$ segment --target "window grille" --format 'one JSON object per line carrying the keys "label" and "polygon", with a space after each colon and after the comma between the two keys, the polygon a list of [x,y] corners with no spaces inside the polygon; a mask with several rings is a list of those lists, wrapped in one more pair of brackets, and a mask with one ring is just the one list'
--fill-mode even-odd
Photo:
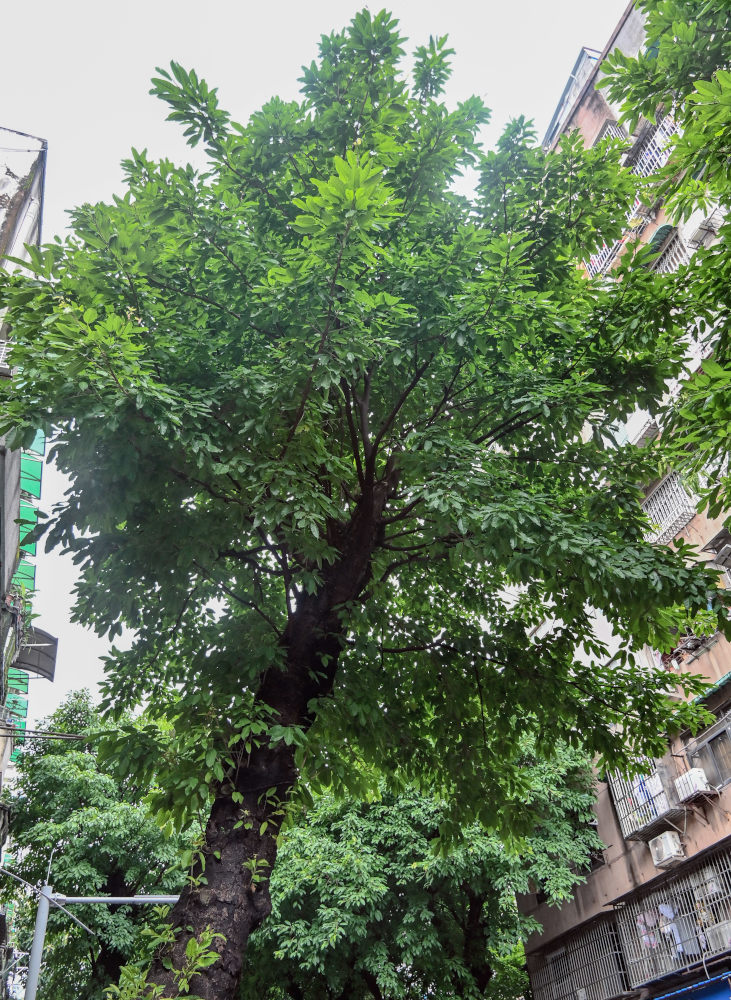
{"label": "window grille", "polygon": [[606,245],[598,252],[590,257],[589,261],[584,264],[590,277],[594,277],[599,274],[603,274],[608,271],[618,254],[622,246],[624,241],[620,239],[608,246]]}
{"label": "window grille", "polygon": [[607,119],[604,123],[594,143],[595,147],[600,142],[608,138],[623,140],[627,138],[625,130],[615,121],[611,119]]}
{"label": "window grille", "polygon": [[626,215],[627,228],[623,236],[609,246],[605,244],[603,248],[583,263],[590,277],[606,273],[610,270],[611,266],[629,237],[635,238],[639,236],[648,224],[648,220],[640,215],[642,208],[642,201],[636,197],[632,206]]}
{"label": "window grille", "polygon": [[682,809],[679,805],[674,786],[670,780],[665,780],[665,768],[648,760],[646,771],[642,774],[631,777],[616,772],[608,774],[608,781],[623,837],[627,839],[648,839],[652,834],[653,829],[677,813],[682,814]]}
{"label": "window grille", "polygon": [[654,979],[731,950],[731,852],[726,848],[689,872],[687,865],[675,872],[658,888],[648,893],[638,894],[617,911],[617,921],[630,985],[633,989]]}
{"label": "window grille", "polygon": [[680,267],[688,264],[690,260],[690,252],[685,242],[677,231],[670,239],[658,259],[652,264],[652,270],[659,273],[675,273]]}
{"label": "window grille", "polygon": [[613,916],[601,918],[562,939],[562,946],[529,958],[530,977],[534,1000],[605,1000],[627,991],[627,979],[618,933]]}
{"label": "window grille", "polygon": [[9,363],[8,359],[12,346],[11,342],[4,340],[0,340],[0,366],[8,367]]}
{"label": "window grille", "polygon": [[[658,125],[651,127],[647,133],[631,151],[628,157],[628,166],[632,173],[641,177],[649,177],[665,165],[671,153],[670,139],[678,130],[676,124],[670,116],[666,116]],[[621,238],[592,256],[584,265],[590,277],[606,273],[610,268],[625,242],[625,238]],[[665,253],[655,265],[655,271],[674,271],[683,263],[687,263],[689,258],[687,248],[682,240],[678,237],[680,246],[674,249],[674,255],[668,255],[667,266],[663,265]],[[615,122],[606,121],[596,142],[608,135],[618,138],[625,138],[623,131]],[[627,217],[628,222],[637,215],[637,211],[642,205],[637,198]],[[647,221],[632,229],[633,235],[638,236],[646,225]],[[686,259],[679,259],[684,252]]]}
{"label": "window grille", "polygon": [[645,499],[641,505],[643,510],[655,527],[645,534],[646,540],[660,544],[666,544],[693,519],[696,513],[697,496],[687,493],[677,473],[670,473]]}
{"label": "window grille", "polygon": [[677,125],[669,114],[658,124],[650,128],[634,149],[630,151],[631,170],[636,176],[645,177],[651,176],[661,169],[669,158],[671,150],[671,138],[678,130]]}
{"label": "window grille", "polygon": [[731,742],[728,731],[724,730],[699,747],[696,752],[689,756],[690,767],[699,767],[703,769],[710,784],[714,786],[718,786],[727,781],[731,776]]}

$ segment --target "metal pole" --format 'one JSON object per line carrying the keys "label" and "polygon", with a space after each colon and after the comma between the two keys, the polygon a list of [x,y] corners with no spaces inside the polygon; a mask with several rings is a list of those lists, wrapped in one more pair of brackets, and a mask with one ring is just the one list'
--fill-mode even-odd
{"label": "metal pole", "polygon": [[25,1000],[36,1000],[37,990],[43,952],[45,935],[49,912],[52,892],[52,886],[44,885],[40,891],[33,941],[28,966],[25,996]]}
{"label": "metal pole", "polygon": [[50,906],[54,905],[66,913],[85,930],[92,934],[95,933],[70,913],[63,904],[89,903],[138,905],[151,904],[175,904],[180,896],[166,895],[140,895],[128,897],[101,896],[69,897],[53,892],[51,885],[44,885],[40,891],[37,915],[32,946],[28,966],[25,1000],[36,1000],[37,991],[46,929]]}
{"label": "metal pole", "polygon": [[124,905],[163,904],[176,904],[180,897],[176,895],[139,895],[126,897],[122,896],[66,896],[56,892],[51,898],[51,902],[57,905],[62,904],[66,906],[72,904],[101,904]]}

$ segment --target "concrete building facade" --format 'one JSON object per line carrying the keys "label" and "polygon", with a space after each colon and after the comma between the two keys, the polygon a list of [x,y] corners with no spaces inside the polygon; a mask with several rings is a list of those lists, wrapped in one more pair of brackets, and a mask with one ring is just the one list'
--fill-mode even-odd
{"label": "concrete building facade", "polygon": [[[31,623],[31,604],[35,581],[35,544],[29,534],[37,521],[37,504],[40,498],[45,440],[39,433],[27,450],[14,449],[0,436],[0,789],[5,779],[8,767],[16,756],[26,727],[30,681],[34,676],[54,680],[57,640]],[[40,245],[47,149],[45,141],[10,129],[0,128],[0,267],[13,272],[28,256],[27,247]],[[0,907],[0,998],[8,995],[8,969],[13,963],[13,947],[7,943],[12,917],[12,907]],[[12,335],[0,313],[0,379],[10,379],[13,374],[10,362]],[[7,807],[0,803],[0,849],[4,845],[10,831],[11,817]]]}
{"label": "concrete building facade", "polygon": [[[570,902],[560,908],[548,907],[540,890],[519,900],[522,912],[535,916],[544,928],[526,943],[527,964],[535,1000],[614,1000],[621,997],[662,998],[678,995],[710,1000],[731,998],[731,645],[719,634],[710,636],[680,635],[676,649],[662,655],[648,648],[643,653],[648,662],[662,663],[670,675],[683,670],[702,675],[708,684],[701,698],[715,722],[693,737],[688,731],[668,740],[667,753],[659,760],[648,760],[641,775],[612,774],[597,783],[596,819],[598,835],[605,846]],[[627,135],[619,121],[619,109],[607,102],[605,90],[596,90],[604,58],[617,47],[627,55],[637,54],[644,42],[643,19],[630,2],[601,55],[582,50],[545,136],[544,147],[554,149],[563,134],[578,130],[588,148],[608,136],[627,142],[624,166],[639,176],[649,177],[667,161],[675,125],[670,115],[655,123],[641,121],[634,135]],[[674,472],[646,487],[643,506],[653,526],[648,540],[661,545],[681,537],[722,570],[727,585],[731,586],[731,538],[720,517],[712,519],[697,511],[697,498],[691,486]],[[713,240],[719,219],[699,211],[680,227],[667,217],[662,203],[644,204],[638,198],[628,213],[624,236],[583,263],[589,275],[610,274],[629,240],[649,242],[658,253],[654,269],[671,272],[689,260],[696,248]],[[660,432],[648,413],[637,412],[622,430],[632,443],[643,443]],[[687,375],[701,368],[706,348],[688,338]]]}

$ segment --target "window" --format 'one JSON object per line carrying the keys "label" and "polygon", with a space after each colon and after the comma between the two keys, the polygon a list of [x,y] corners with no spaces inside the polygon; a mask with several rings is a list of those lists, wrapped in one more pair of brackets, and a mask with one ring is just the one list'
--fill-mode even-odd
{"label": "window", "polygon": [[671,814],[677,804],[672,787],[664,778],[658,765],[648,759],[645,773],[633,776],[624,775],[618,772],[613,772],[608,775],[611,797],[614,804],[622,835],[626,840],[636,836],[638,832],[654,825],[659,820]]}
{"label": "window", "polygon": [[728,730],[723,730],[696,750],[690,757],[691,767],[702,767],[710,784],[716,786],[722,784],[731,779],[731,741]]}
{"label": "window", "polygon": [[549,951],[529,956],[529,971],[535,1000],[607,1000],[625,992],[627,988],[626,969],[614,918],[603,915],[562,938],[561,945]]}
{"label": "window", "polygon": [[622,140],[627,138],[624,128],[618,124],[614,119],[606,119],[599,132],[596,139],[593,144],[595,146],[600,142],[608,138]]}
{"label": "window", "polygon": [[728,951],[731,947],[731,852],[725,850],[716,852],[699,865],[684,865],[669,876],[656,888],[635,893],[617,912],[617,919],[631,988],[637,988],[651,981]]}

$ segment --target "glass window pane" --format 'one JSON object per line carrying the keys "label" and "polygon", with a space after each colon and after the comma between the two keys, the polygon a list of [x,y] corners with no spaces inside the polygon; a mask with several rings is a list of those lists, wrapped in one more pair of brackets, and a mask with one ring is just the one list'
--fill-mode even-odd
{"label": "glass window pane", "polygon": [[692,755],[691,762],[691,767],[699,767],[703,769],[710,784],[715,785],[720,784],[722,780],[717,769],[710,744],[706,744],[700,748]]}
{"label": "glass window pane", "polygon": [[710,742],[718,772],[721,776],[721,780],[724,781],[731,777],[731,741],[727,732],[724,731],[712,740]]}

